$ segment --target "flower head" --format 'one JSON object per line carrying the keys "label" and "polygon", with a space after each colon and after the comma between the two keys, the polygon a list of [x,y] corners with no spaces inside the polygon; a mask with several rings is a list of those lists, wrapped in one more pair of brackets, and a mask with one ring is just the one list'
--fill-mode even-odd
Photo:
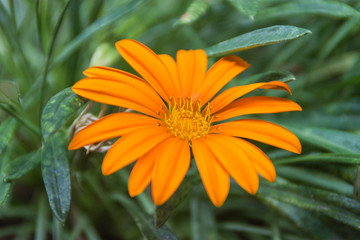
{"label": "flower head", "polygon": [[127,39],[116,42],[116,48],[122,56],[139,74],[142,78],[120,70],[104,67],[92,67],[83,72],[87,77],[76,83],[72,89],[77,94],[94,101],[132,109],[135,112],[126,112],[116,113],[103,117],[87,126],[76,134],[69,145],[69,149],[75,149],[111,138],[120,137],[112,146],[105,156],[102,166],[103,175],[108,175],[135,161],[136,162],[130,174],[128,188],[131,196],[139,195],[151,182],[152,195],[155,204],[162,205],[176,190],[189,169],[192,152],[206,191],[214,205],[221,206],[228,195],[230,183],[230,175],[244,190],[255,195],[259,184],[259,174],[270,182],[275,181],[276,174],[272,162],[259,148],[244,139],[254,140],[297,153],[301,153],[301,145],[296,136],[281,126],[263,120],[243,119],[220,123],[220,121],[248,114],[273,113],[291,111],[301,111],[301,107],[293,101],[275,97],[240,97],[256,89],[279,89],[291,92],[287,84],[279,81],[252,84],[230,88],[215,96],[231,79],[249,67],[248,63],[234,55],[223,57],[207,71],[207,56],[203,50],[181,50],[177,52],[176,61],[168,55],[158,55],[139,42]]}

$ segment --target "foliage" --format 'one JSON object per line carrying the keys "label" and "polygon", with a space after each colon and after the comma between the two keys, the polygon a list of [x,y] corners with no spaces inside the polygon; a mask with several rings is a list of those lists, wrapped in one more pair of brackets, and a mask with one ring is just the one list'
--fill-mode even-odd
{"label": "foliage", "polygon": [[[139,239],[229,239],[286,239],[290,240],[313,239],[360,239],[360,206],[359,199],[360,177],[360,97],[359,93],[360,85],[360,4],[355,0],[258,0],[254,1],[234,0],[151,0],[37,1],[9,0],[0,3],[0,239]],[[69,87],[82,78],[82,71],[91,65],[104,65],[132,71],[116,52],[114,42],[126,38],[134,38],[149,46],[157,52],[175,54],[178,49],[205,49],[212,62],[226,54],[238,54],[253,66],[240,76],[236,77],[227,87],[261,81],[279,80],[289,83],[293,93],[291,98],[303,106],[304,112],[268,115],[261,118],[279,123],[294,132],[302,141],[303,153],[298,156],[266,146],[260,146],[274,162],[278,177],[275,183],[261,182],[258,193],[252,197],[232,183],[230,194],[222,208],[215,208],[207,197],[194,164],[177,192],[165,205],[155,208],[147,191],[132,200],[127,194],[127,181],[131,166],[109,176],[102,176],[100,169],[104,154],[92,152],[87,155],[85,150],[67,151],[67,146],[73,130],[72,122],[87,105],[86,101],[73,93]],[[93,114],[104,111],[98,104],[91,109]],[[113,112],[113,107],[109,106],[106,112]]]}

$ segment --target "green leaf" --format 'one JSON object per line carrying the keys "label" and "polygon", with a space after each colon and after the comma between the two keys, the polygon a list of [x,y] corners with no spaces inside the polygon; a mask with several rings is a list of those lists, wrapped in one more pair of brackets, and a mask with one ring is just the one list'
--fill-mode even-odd
{"label": "green leaf", "polygon": [[262,46],[268,45],[285,41],[296,39],[311,33],[311,31],[303,28],[299,28],[294,26],[279,25],[260,29],[247,33],[241,35],[219,43],[210,47],[205,49],[208,57],[214,57],[245,50],[257,47]]}
{"label": "green leaf", "polygon": [[263,201],[289,219],[300,229],[314,237],[316,239],[339,239],[341,238],[336,238],[336,234],[332,230],[332,229],[323,224],[314,214],[308,211],[303,209],[284,202],[282,202],[269,196],[262,196],[258,195]]}
{"label": "green leaf", "polygon": [[2,103],[12,105],[20,105],[19,98],[20,95],[18,87],[15,83],[6,81],[2,81],[1,83],[0,81],[0,103]]}
{"label": "green leaf", "polygon": [[193,187],[201,182],[201,180],[198,174],[194,171],[190,172],[189,172],[177,190],[171,197],[169,200],[162,205],[156,207],[155,215],[155,219],[156,227],[158,228],[162,226],[167,220],[172,212],[186,197]]}
{"label": "green leaf", "polygon": [[302,140],[307,142],[313,145],[330,151],[335,153],[339,153],[360,154],[360,136],[353,134],[333,129],[320,128],[312,127],[305,127],[303,126],[299,127],[289,126],[285,126]]}
{"label": "green leaf", "polygon": [[335,163],[350,164],[359,165],[360,163],[360,155],[358,154],[347,154],[327,153],[323,153],[321,154],[302,155],[302,156],[280,159],[274,162],[275,165],[282,165],[295,163],[312,162],[331,163]]}
{"label": "green leaf", "polygon": [[[9,118],[7,120],[3,121],[0,125],[0,156],[11,140],[14,135],[14,131],[15,133],[17,123],[15,119]],[[0,167],[2,162],[0,157]]]}
{"label": "green leaf", "polygon": [[299,194],[307,198],[311,199],[339,207],[345,210],[349,210],[351,212],[356,214],[360,214],[360,202],[340,194],[325,190],[321,189],[292,183],[279,177],[275,183],[269,183],[264,181],[262,185],[266,188],[276,189],[281,191],[294,193]]}
{"label": "green leaf", "polygon": [[324,0],[302,0],[300,1],[295,1],[286,3],[273,7],[265,9],[261,12],[261,16],[258,17],[262,19],[264,18],[287,17],[292,17],[296,15],[301,15],[306,16],[311,14],[320,15],[339,18],[343,18],[355,16],[359,16],[359,12],[347,4],[336,1]]}
{"label": "green leaf", "polygon": [[8,195],[10,188],[10,183],[5,182],[4,179],[4,167],[7,163],[9,159],[8,152],[9,151],[5,151],[6,148],[14,135],[15,130],[16,132],[16,127],[17,123],[15,119],[9,118],[7,120],[2,122],[0,126],[0,179],[0,206],[2,205],[5,200],[7,195]]}
{"label": "green leaf", "polygon": [[132,217],[136,223],[142,234],[144,238],[144,239],[151,240],[161,240],[165,239],[170,240],[176,240],[176,237],[170,232],[166,226],[162,226],[159,228],[155,228],[154,223],[153,225],[152,219],[142,213],[138,207],[127,197],[126,197],[122,194],[112,194],[111,197],[115,200],[121,203],[128,212]]}
{"label": "green leaf", "polygon": [[[311,211],[317,212],[325,215],[329,217],[353,227],[359,230],[360,228],[360,220],[357,215],[352,212],[347,210],[340,206],[336,206],[328,203],[323,202],[314,197],[310,194],[306,194],[304,191],[300,191],[300,189],[296,189],[296,192],[292,192],[288,190],[283,190],[276,188],[272,187],[268,187],[264,185],[261,188],[258,194],[264,196],[270,197],[279,201],[283,202]],[[360,206],[357,204],[357,208]]]}
{"label": "green leaf", "polygon": [[2,173],[0,173],[0,206],[2,205],[6,198],[6,197],[8,194],[10,190],[10,185],[12,184],[4,182],[4,177]]}
{"label": "green leaf", "polygon": [[276,170],[279,176],[298,182],[305,183],[309,185],[318,187],[336,192],[348,196],[352,196],[353,192],[353,186],[346,182],[340,179],[333,175],[321,172],[311,169],[306,169],[298,167],[278,166]]}
{"label": "green leaf", "polygon": [[175,24],[189,24],[194,22],[198,19],[203,15],[205,14],[209,7],[209,4],[207,0],[194,0],[187,9],[186,11]]}
{"label": "green leaf", "polygon": [[41,157],[41,150],[37,150],[32,152],[21,156],[12,161],[8,161],[4,168],[4,180],[8,182],[22,177],[25,174],[30,171],[39,163],[40,163]]}
{"label": "green leaf", "polygon": [[42,175],[44,183],[48,197],[49,202],[52,210],[57,219],[63,223],[67,216],[69,211],[71,198],[71,189],[70,176],[69,165],[67,157],[67,144],[65,140],[65,136],[61,132],[57,132],[44,140],[43,145],[41,164]]}
{"label": "green leaf", "polygon": [[259,4],[259,0],[254,0],[250,1],[246,0],[228,0],[236,9],[250,18],[250,19],[254,19],[255,16],[258,10]]}
{"label": "green leaf", "polygon": [[75,94],[71,89],[72,88],[67,88],[58,93],[51,98],[46,105],[42,113],[41,120],[41,127],[42,135],[43,139],[47,139],[51,135],[55,133],[66,121],[66,120],[82,106],[87,102],[87,100]]}

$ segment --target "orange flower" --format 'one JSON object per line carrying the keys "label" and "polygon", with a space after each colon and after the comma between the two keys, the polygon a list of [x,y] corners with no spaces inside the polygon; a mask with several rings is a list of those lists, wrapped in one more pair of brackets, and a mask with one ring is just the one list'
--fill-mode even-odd
{"label": "orange flower", "polygon": [[251,97],[239,98],[247,93],[258,88],[267,89],[281,89],[292,93],[286,83],[276,81],[233,87],[215,96],[231,79],[249,67],[248,63],[234,55],[223,57],[207,71],[207,56],[203,50],[181,50],[177,52],[176,61],[168,55],[158,55],[139,42],[127,39],[116,42],[116,48],[125,60],[141,75],[143,79],[123,71],[105,67],[92,67],[83,72],[87,77],[76,83],[72,89],[77,94],[94,101],[132,109],[134,112],[115,113],[104,117],[92,123],[76,134],[69,145],[69,149],[75,149],[111,138],[120,137],[107,152],[102,165],[103,175],[109,175],[131,163],[136,161],[131,173],[128,186],[130,196],[137,196],[151,183],[152,197],[156,205],[161,205],[174,193],[182,181],[188,170],[192,152],[206,191],[214,205],[221,206],[228,195],[230,183],[229,175],[244,189],[251,194],[256,194],[259,183],[258,173],[270,182],[275,181],[276,175],[272,162],[259,148],[243,139],[251,139],[296,153],[301,153],[301,144],[296,136],[281,126],[262,120],[243,119],[220,123],[218,122],[242,115],[264,113],[273,113],[291,111],[302,111],[301,107],[293,101],[276,97]]}

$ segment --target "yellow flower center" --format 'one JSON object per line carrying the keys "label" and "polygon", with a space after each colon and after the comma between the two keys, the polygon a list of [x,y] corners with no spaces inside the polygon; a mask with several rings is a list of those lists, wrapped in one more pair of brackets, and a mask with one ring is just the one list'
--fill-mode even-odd
{"label": "yellow flower center", "polygon": [[194,103],[192,99],[189,98],[185,100],[179,98],[175,99],[171,99],[169,106],[169,113],[165,115],[165,123],[167,127],[174,136],[180,137],[184,140],[192,141],[192,139],[196,139],[208,134],[211,125],[212,119],[210,115],[210,109],[208,105],[206,106],[204,110],[201,110],[201,106],[199,102]]}

